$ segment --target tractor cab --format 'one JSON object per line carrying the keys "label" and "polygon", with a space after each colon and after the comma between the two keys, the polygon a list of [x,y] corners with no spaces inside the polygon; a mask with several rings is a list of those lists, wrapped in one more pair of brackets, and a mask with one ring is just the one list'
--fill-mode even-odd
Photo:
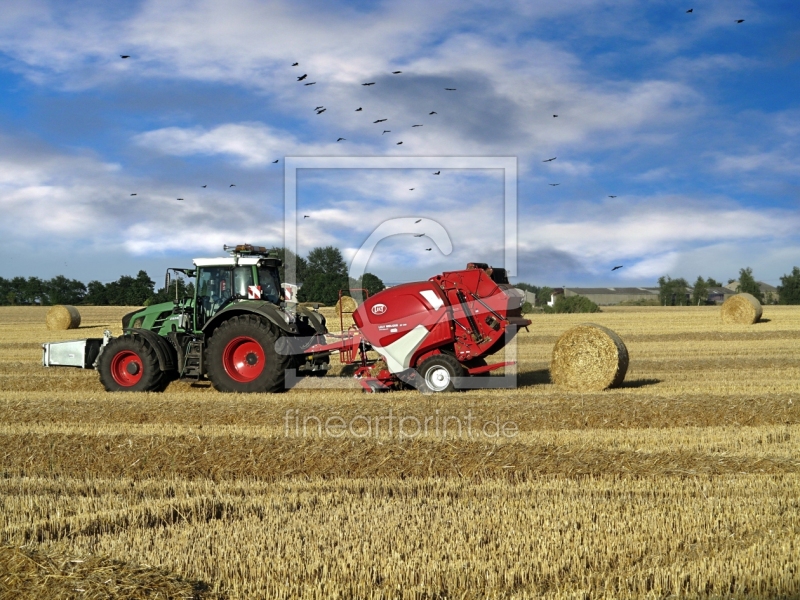
{"label": "tractor cab", "polygon": [[278,305],[282,299],[280,279],[278,269],[281,261],[274,252],[270,253],[264,247],[245,245],[240,245],[229,249],[231,256],[224,258],[194,258],[196,283],[194,307],[195,330],[200,330],[206,322],[221,310],[231,304],[244,300],[262,300]]}

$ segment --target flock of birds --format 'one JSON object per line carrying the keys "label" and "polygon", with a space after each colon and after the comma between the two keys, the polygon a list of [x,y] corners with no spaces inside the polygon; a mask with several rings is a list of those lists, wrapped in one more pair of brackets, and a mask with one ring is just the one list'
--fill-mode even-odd
{"label": "flock of birds", "polygon": [[[305,73],[297,77],[297,82],[304,82],[304,86],[316,85],[317,81],[306,82],[309,73]],[[323,105],[314,107],[314,112],[318,115],[325,113],[328,109]],[[373,124],[379,124],[388,121],[388,118],[379,118],[373,121]],[[365,87],[376,85],[376,81],[371,81],[360,84]],[[341,136],[337,138],[336,143],[340,142],[347,141],[347,138]],[[423,123],[412,124],[410,128],[424,127]],[[390,73],[393,75],[399,75],[404,72],[397,70]],[[363,112],[364,108],[360,106],[353,111],[356,112]],[[438,115],[437,111],[429,111],[428,116]],[[381,135],[388,133],[392,133],[392,130],[383,129]],[[404,145],[404,140],[395,141],[395,145]],[[446,86],[445,91],[457,91],[457,88],[447,88]],[[295,67],[300,66],[300,62],[295,62],[290,66]],[[272,164],[278,163],[280,159],[275,159]]]}
{"label": "flock of birds", "polygon": [[[304,82],[303,86],[312,86],[316,84],[316,81],[306,81],[309,73],[305,73],[297,77],[297,82]],[[328,110],[323,104],[314,108],[315,113],[319,116]],[[380,118],[373,121],[373,124],[379,124],[388,121],[388,118]],[[369,87],[375,85],[376,81],[371,81],[360,84],[365,87]],[[616,265],[611,270],[612,272],[617,270],[623,268],[623,265]],[[541,161],[547,163],[554,161],[558,158],[554,157]],[[346,141],[348,140],[341,136],[337,138],[336,143]],[[457,91],[457,88],[444,87],[444,91]],[[414,234],[414,238],[420,238],[426,235],[425,233]],[[129,59],[132,55],[122,54],[120,59]],[[399,75],[403,72],[399,70],[390,72],[393,75]],[[438,115],[437,111],[429,111],[428,116]],[[392,133],[392,130],[383,129],[381,135],[388,133]],[[412,124],[412,128],[422,127],[424,124]],[[561,183],[551,183],[547,185],[554,187],[559,186]],[[363,112],[363,107],[359,106],[354,112]],[[735,23],[740,24],[744,22],[744,19],[736,19]],[[299,62],[295,62],[290,66],[295,67],[300,66]],[[394,144],[401,145],[405,142],[402,139]],[[271,164],[276,164],[281,161],[278,159],[274,159]],[[694,8],[689,8],[686,13],[693,13]],[[438,170],[432,175],[440,175],[442,170]],[[616,195],[608,195],[608,197],[613,199],[619,197]],[[308,219],[312,215],[303,215],[303,219]],[[558,118],[559,114],[553,114],[552,118]],[[230,184],[229,188],[236,187],[236,184]],[[414,191],[416,187],[411,187],[408,191]],[[177,201],[184,201],[184,198],[177,198]],[[425,251],[432,251],[432,248],[425,248]],[[131,193],[130,196],[137,196],[137,193]],[[207,189],[207,184],[200,186]],[[421,218],[414,223],[421,223]]]}

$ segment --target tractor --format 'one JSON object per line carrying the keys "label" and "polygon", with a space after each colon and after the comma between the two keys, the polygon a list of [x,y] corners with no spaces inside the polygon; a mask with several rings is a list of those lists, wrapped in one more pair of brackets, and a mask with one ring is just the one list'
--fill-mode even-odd
{"label": "tractor", "polygon": [[[125,315],[122,320],[123,336],[113,337],[107,332],[102,340],[94,339],[44,344],[43,363],[47,366],[66,365],[96,368],[103,386],[109,391],[161,391],[171,381],[177,379],[195,381],[207,377],[217,390],[225,392],[278,392],[284,390],[286,369],[295,369],[298,375],[324,375],[330,366],[329,352],[306,353],[304,347],[324,341],[327,332],[325,317],[317,311],[285,302],[278,269],[281,264],[276,252],[263,247],[246,244],[223,248],[230,253],[228,257],[193,259],[194,268],[169,268],[164,286],[169,289],[173,272],[196,279],[192,298],[177,298],[170,302],[157,304]],[[292,337],[303,341],[292,346],[298,349],[296,354],[281,354],[276,350],[280,337]]]}

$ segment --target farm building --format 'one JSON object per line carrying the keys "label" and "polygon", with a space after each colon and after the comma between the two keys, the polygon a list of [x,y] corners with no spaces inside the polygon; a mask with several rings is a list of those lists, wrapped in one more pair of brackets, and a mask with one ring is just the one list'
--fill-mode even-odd
{"label": "farm building", "polygon": [[[779,294],[776,287],[761,281],[756,281],[759,287],[765,302],[766,303],[777,303],[779,299]],[[740,285],[739,281],[737,280],[729,283],[726,287],[733,291],[734,293],[738,293]]]}
{"label": "farm building", "polygon": [[710,303],[721,304],[730,297],[736,294],[737,292],[727,287],[719,287],[715,286],[709,288],[708,293],[708,302]]}
{"label": "farm building", "polygon": [[578,295],[586,297],[598,305],[615,305],[625,301],[650,300],[659,300],[659,288],[647,287],[606,287],[604,288],[563,288],[563,293],[565,297],[569,297]]}

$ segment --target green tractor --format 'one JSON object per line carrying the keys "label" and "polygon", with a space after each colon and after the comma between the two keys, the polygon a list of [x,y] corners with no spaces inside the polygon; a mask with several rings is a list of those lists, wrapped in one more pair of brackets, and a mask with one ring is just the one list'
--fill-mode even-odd
{"label": "green tractor", "polygon": [[123,335],[119,337],[106,336],[101,340],[84,340],[44,344],[44,366],[70,366],[93,367],[98,370],[101,381],[107,391],[161,391],[174,379],[197,381],[207,377],[217,390],[225,392],[279,392],[285,390],[287,370],[298,375],[324,376],[329,368],[329,352],[305,353],[305,348],[325,342],[326,320],[319,312],[285,301],[278,269],[282,263],[275,252],[259,246],[239,245],[232,248],[224,247],[230,257],[193,259],[194,269],[172,268],[167,270],[166,289],[170,288],[173,273],[180,273],[194,280],[194,296],[150,306],[126,315],[122,318]]}

